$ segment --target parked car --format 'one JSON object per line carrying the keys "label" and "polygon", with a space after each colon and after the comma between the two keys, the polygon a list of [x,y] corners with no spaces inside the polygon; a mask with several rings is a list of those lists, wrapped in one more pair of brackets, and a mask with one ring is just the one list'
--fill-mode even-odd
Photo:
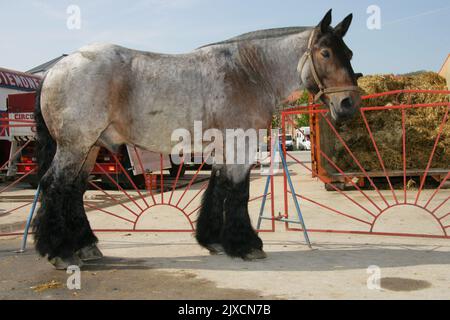
{"label": "parked car", "polygon": [[[294,149],[294,141],[292,135],[288,134],[286,135],[285,136],[285,146],[287,151],[293,151]],[[282,141],[282,136],[280,136],[280,141]]]}

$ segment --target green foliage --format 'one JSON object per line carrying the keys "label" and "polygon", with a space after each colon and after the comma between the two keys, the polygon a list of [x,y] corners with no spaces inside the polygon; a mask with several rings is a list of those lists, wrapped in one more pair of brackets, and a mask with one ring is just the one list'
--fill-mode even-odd
{"label": "green foliage", "polygon": [[281,126],[281,118],[279,113],[275,113],[277,114],[274,114],[272,121],[272,128],[280,128]]}
{"label": "green foliage", "polygon": [[[299,99],[287,105],[284,105],[280,107],[280,112],[283,110],[291,108],[295,106],[297,106],[308,105],[309,101],[309,94],[305,89]],[[308,127],[310,123],[309,120],[309,115],[304,114],[298,117],[297,121],[297,125],[300,127]],[[277,112],[274,116],[272,120],[272,127],[275,128],[280,128],[281,126],[281,117],[279,112]]]}
{"label": "green foliage", "polygon": [[309,114],[303,114],[298,116],[296,121],[297,127],[298,128],[305,127],[309,127],[310,125],[310,118]]}
{"label": "green foliage", "polygon": [[[309,114],[301,114],[303,115],[299,115],[296,120],[297,128],[305,127],[309,127],[310,125],[310,118]],[[302,95],[295,103],[296,106],[308,105],[309,103],[309,93],[305,90]]]}
{"label": "green foliage", "polygon": [[308,91],[304,90],[302,95],[295,103],[295,105],[299,106],[303,105],[307,105],[309,102],[309,95]]}

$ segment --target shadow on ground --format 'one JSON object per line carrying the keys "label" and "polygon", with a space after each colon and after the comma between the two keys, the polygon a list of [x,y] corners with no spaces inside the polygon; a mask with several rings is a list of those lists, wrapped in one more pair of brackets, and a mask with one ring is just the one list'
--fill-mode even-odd
{"label": "shadow on ground", "polygon": [[[275,241],[265,242],[271,250],[268,254],[268,259],[262,261],[248,262],[223,256],[210,256],[205,252],[200,254],[169,257],[154,256],[142,257],[147,252],[165,252],[202,252],[195,248],[193,242],[176,244],[172,243],[149,243],[132,241],[105,241],[102,247],[105,252],[113,250],[117,257],[106,257],[96,262],[87,263],[82,269],[82,277],[86,285],[81,292],[72,292],[62,288],[36,294],[30,287],[55,280],[64,284],[68,276],[65,272],[55,271],[46,260],[37,256],[33,249],[20,255],[13,252],[20,241],[0,241],[0,299],[116,299],[261,299],[262,297],[257,291],[220,289],[212,282],[198,278],[188,270],[235,271],[249,272],[254,271],[308,271],[315,272],[326,271],[365,270],[368,266],[375,265],[381,268],[394,268],[445,265],[450,265],[450,254],[447,247],[428,247],[418,246],[342,244],[334,243],[315,245],[316,250],[309,250],[295,242],[279,243]],[[382,285],[389,289],[402,288],[405,284],[404,279],[385,279]],[[407,288],[421,287],[420,283],[406,284]],[[126,252],[127,257],[121,257],[120,252]],[[133,256],[141,258],[129,258]]]}
{"label": "shadow on ground", "polygon": [[270,252],[267,260],[251,262],[245,262],[239,259],[231,259],[225,256],[189,256],[172,258],[162,257],[154,257],[142,259],[107,257],[98,262],[85,265],[84,270],[134,269],[146,269],[150,268],[179,269],[213,270],[222,271],[230,270],[255,271],[321,271],[348,270],[366,268],[371,265],[375,265],[381,268],[398,267],[407,267],[425,265],[435,265],[450,264],[450,254],[446,252],[436,252],[412,250],[382,249],[325,250],[327,249],[304,252],[294,251]]}
{"label": "shadow on ground", "polygon": [[[233,259],[226,256],[210,256],[206,254],[202,255],[191,255],[172,257],[142,257],[143,249],[148,248],[148,253],[152,255],[152,247],[164,247],[166,252],[170,252],[172,246],[174,250],[181,246],[192,247],[195,243],[173,243],[115,242],[108,242],[101,246],[103,250],[136,250],[141,253],[141,258],[115,257],[106,257],[96,262],[87,263],[83,266],[83,270],[114,270],[124,269],[137,270],[157,268],[174,269],[219,270],[224,271],[228,270],[293,271],[321,271],[348,270],[366,268],[371,265],[375,265],[381,268],[398,267],[409,267],[425,265],[437,265],[450,264],[450,254],[447,250],[441,251],[439,246],[423,249],[423,246],[405,245],[401,248],[397,245],[388,246],[384,244],[379,246],[355,244],[337,244],[315,245],[315,250],[308,250],[296,243],[285,242],[278,244],[274,242],[266,242],[266,245],[283,247],[283,251],[270,251],[266,260],[247,262],[240,259]],[[20,259],[14,251],[15,247],[11,246],[0,250],[0,258],[14,256]],[[25,255],[37,256],[31,248]],[[299,250],[288,250],[296,246]]]}

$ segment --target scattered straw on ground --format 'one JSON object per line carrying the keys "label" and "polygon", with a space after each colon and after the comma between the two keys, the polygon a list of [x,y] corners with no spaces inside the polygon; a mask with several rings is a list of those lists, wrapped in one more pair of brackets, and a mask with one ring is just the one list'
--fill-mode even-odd
{"label": "scattered straw on ground", "polygon": [[62,283],[58,281],[52,280],[52,281],[42,284],[32,287],[30,288],[35,292],[41,292],[52,289],[58,289],[63,287]]}

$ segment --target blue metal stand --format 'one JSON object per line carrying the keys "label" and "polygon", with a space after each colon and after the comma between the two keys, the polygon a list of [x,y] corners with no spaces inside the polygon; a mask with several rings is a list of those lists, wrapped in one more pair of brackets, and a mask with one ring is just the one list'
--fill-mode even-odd
{"label": "blue metal stand", "polygon": [[[292,180],[288,168],[286,159],[282,151],[282,146],[278,143],[276,143],[271,157],[271,165],[273,165],[275,157],[277,152],[279,152],[290,189],[298,216],[299,221],[295,221],[284,219],[277,219],[277,221],[286,222],[297,224],[301,224],[305,240],[309,248],[313,249],[308,234],[307,228],[305,224],[301,210]],[[264,217],[264,212],[268,194],[269,190],[270,183],[274,173],[271,172],[267,179],[259,217],[257,225],[257,230],[260,230],[262,222],[262,220],[272,220],[274,217]]]}
{"label": "blue metal stand", "polygon": [[22,253],[24,253],[26,249],[26,245],[29,232],[29,229],[31,225],[31,222],[33,218],[39,198],[40,192],[40,185],[39,185],[36,191],[36,193],[34,199],[27,221],[23,236],[22,243],[20,250],[17,252]]}

